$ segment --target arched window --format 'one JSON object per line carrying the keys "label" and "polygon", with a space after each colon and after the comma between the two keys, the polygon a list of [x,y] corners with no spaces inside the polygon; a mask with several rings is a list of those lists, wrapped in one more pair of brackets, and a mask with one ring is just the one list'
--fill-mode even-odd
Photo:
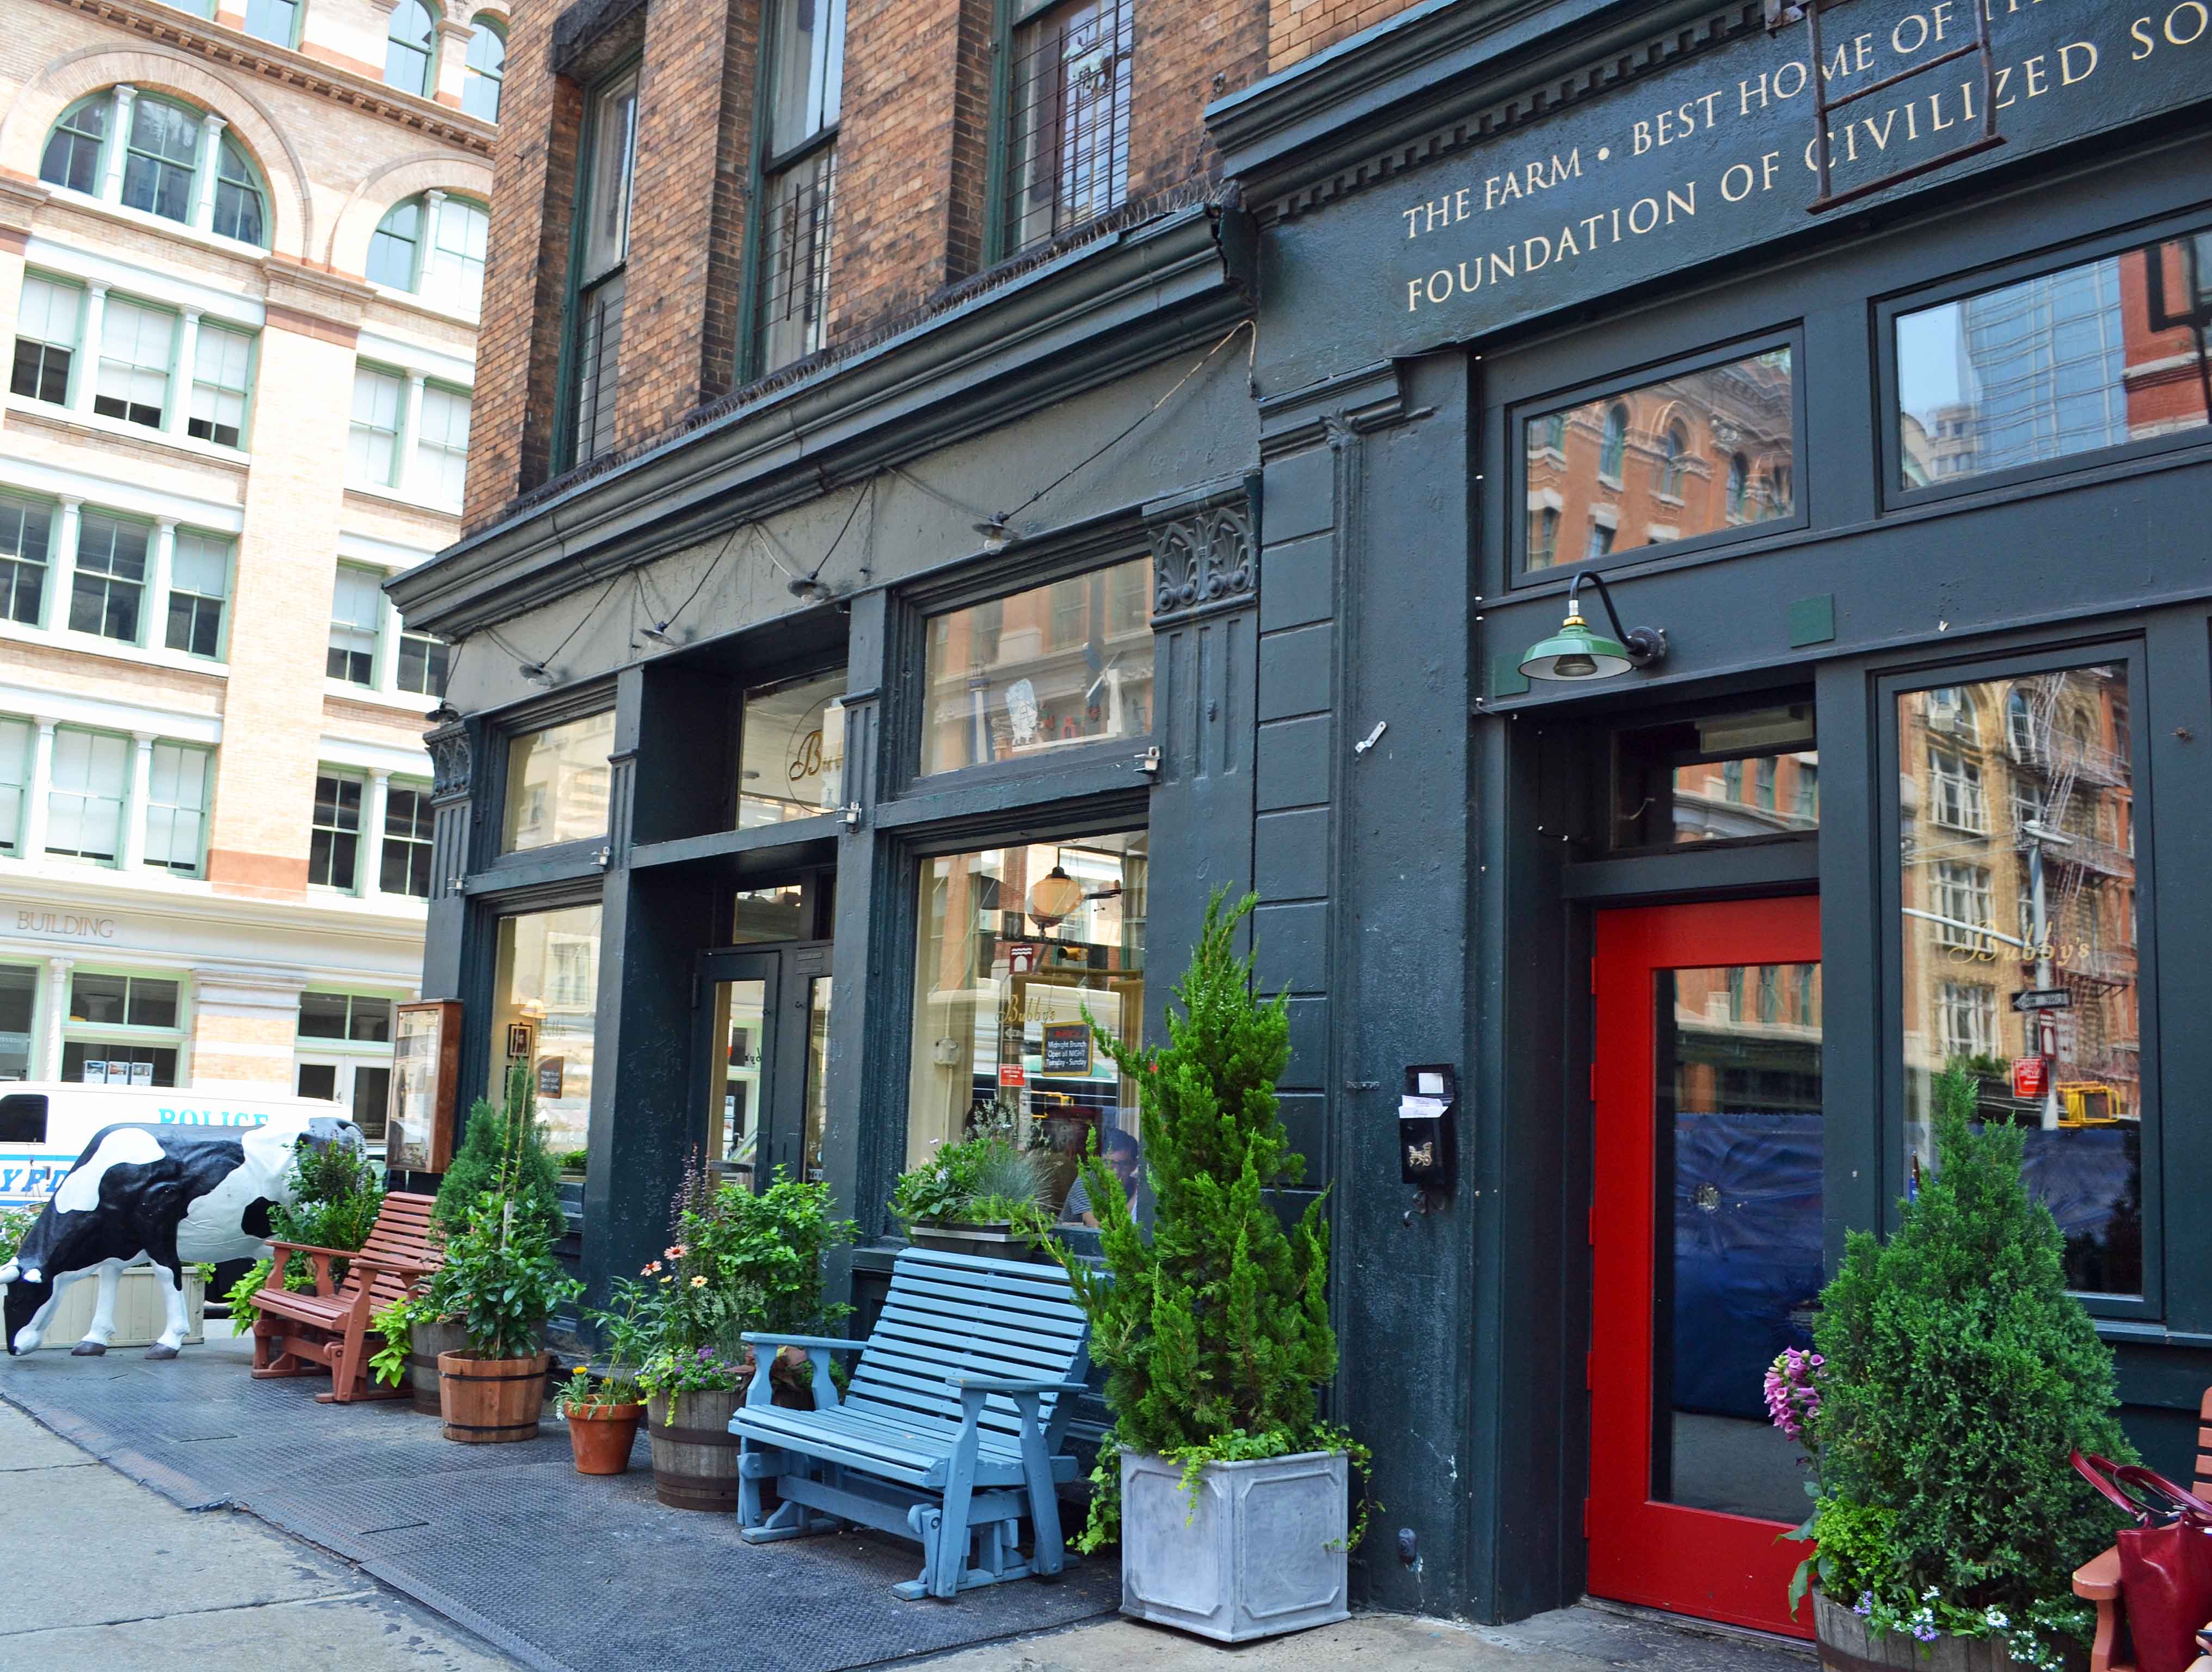
{"label": "arched window", "polygon": [[435,23],[428,9],[421,0],[401,0],[392,11],[388,33],[384,79],[388,85],[425,97],[429,94]]}
{"label": "arched window", "polygon": [[466,55],[462,102],[464,112],[488,121],[497,121],[502,86],[507,44],[501,27],[488,15],[479,14],[472,21],[472,34]]}
{"label": "arched window", "polygon": [[1664,458],[1662,474],[1662,492],[1671,497],[1680,498],[1682,493],[1686,466],[1687,440],[1682,427],[1678,423],[1669,425],[1663,440]]}
{"label": "arched window", "polygon": [[1600,475],[1618,480],[1623,467],[1629,415],[1626,405],[1618,404],[1608,409],[1606,416],[1604,435],[1600,463]]}
{"label": "arched window", "polygon": [[2007,713],[2008,738],[2014,758],[2023,761],[2033,761],[2038,757],[2036,725],[2027,696],[2020,688],[2014,688],[2008,698]]}
{"label": "arched window", "polygon": [[417,294],[432,305],[461,314],[475,315],[479,308],[489,227],[488,209],[474,201],[434,192],[404,201],[388,211],[372,238],[366,275],[373,283]]}
{"label": "arched window", "polygon": [[1732,520],[1740,520],[1744,518],[1749,479],[1749,464],[1746,456],[1739,453],[1731,457],[1729,471],[1727,494],[1728,514]]}
{"label": "arched window", "polygon": [[[270,242],[266,187],[245,150],[204,112],[164,97],[112,88],[81,101],[65,112],[51,134],[41,158],[41,179],[265,249]],[[121,169],[110,174],[111,147],[122,146]]]}

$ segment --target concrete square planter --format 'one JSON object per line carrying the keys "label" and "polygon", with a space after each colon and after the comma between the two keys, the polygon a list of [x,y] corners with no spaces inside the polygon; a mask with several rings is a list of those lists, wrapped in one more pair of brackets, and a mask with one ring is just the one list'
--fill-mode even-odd
{"label": "concrete square planter", "polygon": [[1195,1506],[1183,1487],[1182,1466],[1158,1456],[1122,1455],[1122,1614],[1229,1643],[1297,1631],[1347,1619],[1347,1460],[1343,1453],[1307,1453],[1255,1461],[1208,1464],[1199,1476]]}

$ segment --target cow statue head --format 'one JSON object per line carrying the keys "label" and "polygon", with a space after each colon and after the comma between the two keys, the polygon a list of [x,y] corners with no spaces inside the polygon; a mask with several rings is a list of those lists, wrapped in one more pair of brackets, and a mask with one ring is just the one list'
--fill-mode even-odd
{"label": "cow statue head", "polygon": [[80,1354],[104,1353],[111,1335],[116,1283],[125,1267],[150,1263],[163,1277],[169,1324],[148,1356],[173,1358],[186,1326],[181,1280],[186,1266],[265,1256],[271,1211],[294,1202],[292,1163],[300,1149],[342,1146],[361,1153],[367,1148],[359,1128],[340,1116],[283,1115],[259,1127],[235,1129],[119,1125],[101,1129],[65,1177],[12,1259],[0,1266],[8,1350],[12,1353],[36,1350],[60,1292],[79,1278],[97,1274],[100,1288],[92,1329],[75,1349]]}

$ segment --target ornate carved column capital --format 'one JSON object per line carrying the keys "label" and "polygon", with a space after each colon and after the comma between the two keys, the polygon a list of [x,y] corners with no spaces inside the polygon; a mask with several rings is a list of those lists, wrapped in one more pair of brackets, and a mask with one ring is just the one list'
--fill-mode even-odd
{"label": "ornate carved column capital", "polygon": [[433,767],[432,794],[434,801],[464,799],[471,793],[472,777],[472,747],[465,722],[454,722],[426,733],[423,739],[431,757]]}
{"label": "ornate carved column capital", "polygon": [[1155,567],[1154,625],[1176,619],[1255,602],[1259,578],[1259,528],[1252,480],[1242,477],[1231,484],[1221,484],[1146,509],[1147,531]]}

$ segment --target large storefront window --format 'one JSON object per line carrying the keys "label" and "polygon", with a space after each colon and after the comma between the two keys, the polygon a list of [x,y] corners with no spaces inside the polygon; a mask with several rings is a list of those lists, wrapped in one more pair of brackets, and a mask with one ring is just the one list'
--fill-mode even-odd
{"label": "large storefront window", "polygon": [[842,805],[844,737],[842,699],[848,680],[842,671],[749,690],[744,695],[741,733],[738,828],[750,828],[833,812]]}
{"label": "large storefront window", "polygon": [[934,617],[927,623],[926,670],[927,704],[921,769],[925,775],[988,763],[1042,755],[1077,744],[1146,735],[1151,730],[1154,656],[1150,617],[1154,571],[1149,556]]}
{"label": "large storefront window", "polygon": [[1676,542],[1795,515],[1796,406],[1792,351],[1785,346],[1523,419],[1522,429],[1527,514],[1524,565],[1530,569],[1593,560],[1628,550]]}
{"label": "large storefront window", "polygon": [[1899,698],[1905,1058],[1909,1158],[1914,1171],[1932,1163],[1932,1077],[1960,1066],[1978,1077],[1980,1116],[2025,1127],[2027,1176],[2063,1229],[2069,1285],[2086,1292],[2130,1296],[2142,1292],[2142,1089],[2130,694],[2125,666],[2115,664],[1910,691]]}
{"label": "large storefront window", "polygon": [[1924,488],[2179,432],[2202,431],[2212,420],[2212,387],[2189,368],[2204,352],[2204,322],[2212,311],[2212,231],[2147,246],[1898,316],[1895,324],[1899,488]]}
{"label": "large storefront window", "polygon": [[19,1081],[29,1079],[33,1034],[38,989],[38,970],[33,965],[0,964],[0,1081]]}
{"label": "large storefront window", "polygon": [[562,725],[514,736],[508,744],[501,850],[511,852],[587,839],[607,832],[609,819],[610,769],[607,757],[613,742],[614,716],[611,709]]}
{"label": "large storefront window", "polygon": [[1147,836],[1142,831],[940,857],[925,861],[921,874],[906,1164],[921,1163],[939,1146],[994,1126],[1046,1158],[1050,1179],[1047,1207],[1062,1211],[1081,1158],[1095,1135],[1102,1154],[1134,1180],[1139,1122],[1136,1095],[1084,1026],[1085,1012],[1126,1044],[1138,1044],[1143,1024]]}
{"label": "large storefront window", "polygon": [[64,1028],[62,1079],[73,1083],[175,1086],[185,1028],[180,982],[174,979],[76,970],[71,976],[69,1013]]}
{"label": "large storefront window", "polygon": [[595,903],[506,917],[500,921],[490,1049],[495,1084],[517,1063],[528,1064],[535,1090],[537,1116],[554,1154],[585,1147],[587,1142],[602,908]]}

